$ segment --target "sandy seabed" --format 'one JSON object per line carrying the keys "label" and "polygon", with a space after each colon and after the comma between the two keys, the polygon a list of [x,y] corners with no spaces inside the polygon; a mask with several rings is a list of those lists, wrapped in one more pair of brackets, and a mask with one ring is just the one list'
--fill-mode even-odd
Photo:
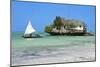
{"label": "sandy seabed", "polygon": [[12,61],[11,65],[13,66],[22,65],[31,65],[42,64],[57,63],[61,63],[65,62],[63,63],[67,62],[65,63],[69,62],[73,62],[88,61],[95,61],[95,45],[93,44],[90,46],[85,46],[79,45],[81,46],[77,45],[79,46],[67,47],[66,46],[62,47],[46,47],[32,48],[33,47],[27,48],[13,48],[12,51],[12,57],[11,61]]}

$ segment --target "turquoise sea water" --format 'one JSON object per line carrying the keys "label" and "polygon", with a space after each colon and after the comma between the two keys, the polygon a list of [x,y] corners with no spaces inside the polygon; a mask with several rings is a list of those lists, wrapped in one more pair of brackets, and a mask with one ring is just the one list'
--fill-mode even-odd
{"label": "turquoise sea water", "polygon": [[33,47],[46,47],[50,46],[48,47],[53,46],[54,48],[54,46],[58,47],[56,46],[74,46],[81,45],[86,46],[84,45],[88,46],[89,45],[90,47],[91,44],[95,44],[95,36],[51,36],[48,34],[44,33],[40,33],[41,36],[43,36],[43,38],[36,38],[26,39],[22,38],[23,33],[17,33],[19,32],[15,33],[12,33],[12,48],[18,48]]}
{"label": "turquoise sea water", "polygon": [[11,59],[12,63],[10,64],[15,65],[21,65],[38,64],[54,63],[63,62],[68,62],[85,61],[94,61],[95,59],[95,36],[52,36],[48,34],[44,33],[39,33],[39,34],[44,37],[42,38],[34,38],[28,39],[22,38],[23,33],[18,33],[19,32],[15,33],[12,33],[12,46],[11,44],[12,48],[12,61]]}

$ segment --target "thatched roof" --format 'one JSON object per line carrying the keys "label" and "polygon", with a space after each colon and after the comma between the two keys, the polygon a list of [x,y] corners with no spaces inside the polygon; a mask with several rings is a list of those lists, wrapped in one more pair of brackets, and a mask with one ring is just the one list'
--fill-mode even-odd
{"label": "thatched roof", "polygon": [[82,21],[78,20],[71,19],[67,19],[61,18],[61,20],[62,24],[66,25],[66,24],[70,25],[69,24],[79,25],[83,25]]}
{"label": "thatched roof", "polygon": [[83,26],[84,26],[84,23],[83,22],[79,20],[69,19],[65,19],[59,16],[57,16],[54,21],[54,25],[57,26],[62,26],[62,25],[70,27]]}

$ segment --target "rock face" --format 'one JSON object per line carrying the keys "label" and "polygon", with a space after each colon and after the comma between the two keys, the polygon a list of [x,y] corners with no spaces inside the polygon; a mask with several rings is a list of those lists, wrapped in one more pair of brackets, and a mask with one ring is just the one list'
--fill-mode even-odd
{"label": "rock face", "polygon": [[54,23],[45,27],[45,32],[46,32],[52,35],[80,35],[78,36],[85,35],[91,35],[88,33],[87,32],[86,24],[84,22],[77,20],[69,19],[65,20],[65,19],[59,16],[56,16],[56,17],[53,22]]}

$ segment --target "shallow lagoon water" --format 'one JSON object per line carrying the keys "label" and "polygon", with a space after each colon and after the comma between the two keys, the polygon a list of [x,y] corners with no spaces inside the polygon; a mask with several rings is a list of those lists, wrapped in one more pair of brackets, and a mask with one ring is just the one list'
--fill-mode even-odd
{"label": "shallow lagoon water", "polygon": [[12,37],[12,47],[15,48],[25,47],[23,48],[28,47],[41,47],[45,46],[43,47],[50,46],[62,46],[66,45],[67,46],[82,45],[87,45],[87,46],[91,44],[95,44],[95,36],[51,36],[47,34],[45,34],[41,33],[43,34],[39,34],[43,36],[43,38],[33,38],[29,39],[31,38],[26,39],[21,37],[23,34],[24,33],[14,33]]}
{"label": "shallow lagoon water", "polygon": [[42,64],[53,63],[68,62],[86,61],[94,61],[95,59],[95,36],[51,36],[45,33],[40,33],[41,36],[43,36],[43,38],[39,38],[25,39],[21,37],[24,34],[22,33],[13,33],[12,38],[12,65],[22,65],[37,64]]}

